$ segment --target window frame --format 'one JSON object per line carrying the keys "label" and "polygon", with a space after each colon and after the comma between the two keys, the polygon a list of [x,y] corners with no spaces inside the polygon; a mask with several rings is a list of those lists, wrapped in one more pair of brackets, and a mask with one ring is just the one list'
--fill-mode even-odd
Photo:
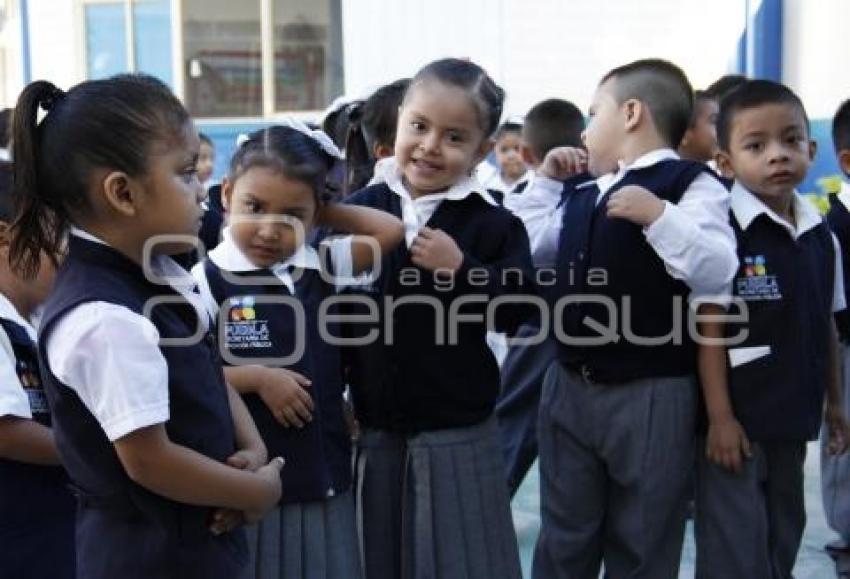
{"label": "window frame", "polygon": [[[264,119],[271,119],[288,116],[305,120],[314,120],[322,113],[322,109],[297,111],[277,110],[275,99],[274,24],[274,0],[251,0],[260,4],[262,103],[262,116],[204,117],[195,117],[196,122],[215,124],[236,124]],[[124,28],[127,58],[126,69],[130,72],[136,72],[135,45],[135,33],[133,23],[133,4],[138,0],[76,0],[76,18],[78,22],[77,61],[82,78],[88,79],[87,32],[85,14],[86,5],[123,3],[124,9]],[[183,8],[183,0],[170,0],[171,27],[172,87],[175,94],[185,103]],[[342,46],[342,25],[328,22],[331,33],[339,32],[340,39],[331,39],[331,45],[338,43]],[[342,15],[341,0],[327,0],[341,5],[331,9],[331,14]],[[345,81],[343,68],[342,87]]]}

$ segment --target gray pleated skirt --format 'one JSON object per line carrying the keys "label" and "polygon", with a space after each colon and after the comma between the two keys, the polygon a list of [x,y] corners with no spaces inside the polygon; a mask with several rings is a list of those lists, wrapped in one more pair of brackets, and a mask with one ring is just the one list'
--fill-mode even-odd
{"label": "gray pleated skirt", "polygon": [[359,555],[353,496],[351,490],[323,501],[283,505],[270,513],[258,523],[246,528],[250,552],[250,561],[240,579],[362,579],[362,569]]}
{"label": "gray pleated skirt", "polygon": [[367,431],[361,436],[356,463],[357,520],[360,531],[360,548],[367,579],[521,579],[521,572],[517,541],[512,521],[508,491],[501,454],[498,447],[495,420],[491,419],[474,427],[427,432],[411,437],[377,431]]}

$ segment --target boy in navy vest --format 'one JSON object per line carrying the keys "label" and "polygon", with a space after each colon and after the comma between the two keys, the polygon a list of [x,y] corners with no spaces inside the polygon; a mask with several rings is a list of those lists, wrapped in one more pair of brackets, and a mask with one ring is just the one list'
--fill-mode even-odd
{"label": "boy in navy vest", "polygon": [[[850,455],[836,456],[821,456],[821,481],[825,514],[830,527],[840,535],[841,539],[827,546],[827,550],[836,561],[838,573],[850,574],[850,494],[846,489],[850,488]],[[844,180],[837,195],[830,196],[830,209],[827,215],[828,224],[838,239],[841,249],[845,301],[850,302],[848,298],[850,266],[847,261],[850,256],[850,185]],[[832,138],[839,166],[844,176],[850,176],[850,100],[846,100],[838,109],[833,119]],[[846,308],[835,316],[841,344],[841,356],[843,363],[843,399],[845,416],[850,410],[850,340],[850,313]],[[828,444],[828,437],[823,437],[822,443]]]}
{"label": "boy in navy vest", "polygon": [[822,218],[794,189],[805,177],[816,149],[809,137],[808,119],[800,99],[785,86],[765,80],[748,81],[723,99],[718,123],[719,163],[724,173],[736,177],[731,193],[731,221],[737,239],[740,267],[732,284],[735,300],[746,303],[747,319],[727,326],[728,361],[719,358],[712,379],[703,379],[707,424],[700,441],[697,472],[697,578],[754,577],[769,579],[790,579],[805,524],[803,476],[806,442],[818,437],[826,391],[826,416],[832,453],[845,450],[847,428],[840,406],[838,346],[832,313],[845,308],[839,247]]}
{"label": "boy in navy vest", "polygon": [[693,466],[697,389],[697,347],[688,329],[689,301],[727,294],[736,266],[733,233],[728,223],[728,193],[704,163],[680,160],[675,151],[688,126],[692,111],[693,90],[681,69],[663,60],[642,60],[614,69],[603,78],[594,96],[585,137],[589,170],[597,180],[576,185],[565,215],[557,257],[558,299],[554,309],[558,356],[544,382],[539,421],[542,526],[534,561],[534,578],[596,578],[603,562],[607,577],[661,579],[677,577]]}

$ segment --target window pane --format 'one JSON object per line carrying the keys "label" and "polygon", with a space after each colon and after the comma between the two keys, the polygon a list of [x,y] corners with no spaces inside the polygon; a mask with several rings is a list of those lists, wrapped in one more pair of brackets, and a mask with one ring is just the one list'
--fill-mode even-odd
{"label": "window pane", "polygon": [[231,0],[184,0],[183,5],[184,52],[185,56],[184,69],[187,106],[192,114],[199,117],[258,116],[262,115],[262,84],[260,6],[259,0],[245,0],[238,2]]}
{"label": "window pane", "polygon": [[319,110],[324,108],[332,98],[342,93],[342,62],[340,0],[274,0],[275,100],[276,109],[281,111],[300,110]]}
{"label": "window pane", "polygon": [[173,87],[172,64],[170,0],[134,0],[133,5],[133,17],[136,70],[155,76]]}
{"label": "window pane", "polygon": [[127,72],[127,56],[124,3],[120,2],[110,3],[86,4],[85,9],[87,64],[88,78],[93,79],[104,78],[118,73]]}

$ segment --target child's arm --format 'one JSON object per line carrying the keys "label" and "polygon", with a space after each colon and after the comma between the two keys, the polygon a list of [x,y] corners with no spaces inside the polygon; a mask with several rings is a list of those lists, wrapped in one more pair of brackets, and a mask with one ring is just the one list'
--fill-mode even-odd
{"label": "child's arm", "polygon": [[169,439],[163,424],[142,428],[114,441],[114,446],[125,471],[132,480],[144,488],[177,502],[201,506],[216,506],[243,511],[265,511],[276,503],[281,497],[280,472],[283,462],[279,457],[254,472],[240,470],[214,460],[183,446],[174,443]]}
{"label": "child's arm", "polygon": [[226,462],[231,466],[244,470],[255,471],[268,462],[267,449],[248,410],[240,396],[229,383],[227,389],[229,401],[234,427],[237,446],[237,452],[228,458]]}
{"label": "child's arm", "polygon": [[847,449],[850,442],[850,430],[842,409],[842,387],[840,361],[840,348],[836,326],[833,318],[830,331],[829,362],[829,373],[826,395],[825,421],[828,429],[829,437],[828,449],[831,454],[843,454]]}
{"label": "child's arm", "polygon": [[676,204],[663,201],[647,189],[637,186],[626,186],[612,193],[607,204],[608,216],[626,219],[642,227],[648,243],[664,262],[669,275],[685,282],[697,296],[715,295],[722,292],[734,276],[738,266],[735,237],[729,222],[729,193],[715,178],[703,173],[697,177]]}
{"label": "child's arm", "polygon": [[[354,234],[351,244],[352,273],[357,274],[375,267],[375,260],[394,249],[404,237],[404,228],[402,222],[390,213],[367,207],[333,203],[322,206],[316,224],[335,230]],[[376,246],[379,251],[375,253]]]}
{"label": "child's arm", "polygon": [[726,348],[721,341],[724,337],[724,326],[722,322],[706,319],[710,316],[719,316],[725,313],[724,307],[716,304],[703,304],[699,306],[698,313],[701,318],[698,349],[698,372],[707,410],[709,425],[705,451],[708,459],[720,466],[737,473],[741,470],[743,457],[751,458],[751,446],[742,427],[735,417],[731,404],[728,391],[726,356]]}
{"label": "child's arm", "polygon": [[0,457],[11,460],[27,463],[42,465],[59,465],[60,461],[51,429],[33,420],[14,416],[2,416],[0,420]]}
{"label": "child's arm", "polygon": [[296,372],[282,368],[271,368],[255,365],[225,367],[224,372],[227,380],[239,394],[253,393],[259,395],[277,420],[284,426],[301,428],[311,420],[314,407],[312,398],[306,390],[311,384],[310,380]]}

